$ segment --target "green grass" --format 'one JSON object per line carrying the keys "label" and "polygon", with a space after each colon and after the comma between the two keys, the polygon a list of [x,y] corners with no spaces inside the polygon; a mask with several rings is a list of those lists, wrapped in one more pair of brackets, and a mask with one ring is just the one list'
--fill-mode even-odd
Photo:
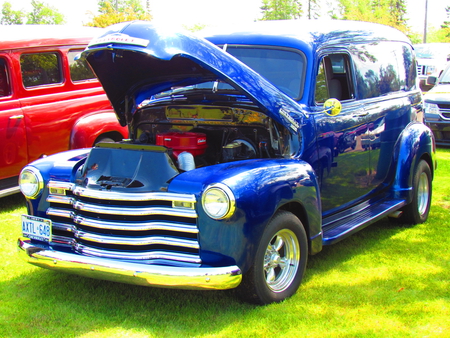
{"label": "green grass", "polygon": [[89,279],[38,268],[22,262],[16,254],[16,240],[20,233],[19,222],[21,213],[25,212],[23,200],[19,195],[0,199],[0,337],[230,337],[450,337],[450,230],[449,226],[450,206],[450,149],[438,149],[438,170],[434,181],[433,204],[429,219],[425,224],[414,226],[402,226],[383,220],[310,258],[304,282],[295,296],[281,303],[262,307],[241,303],[231,292],[209,291],[203,292],[148,288]]}

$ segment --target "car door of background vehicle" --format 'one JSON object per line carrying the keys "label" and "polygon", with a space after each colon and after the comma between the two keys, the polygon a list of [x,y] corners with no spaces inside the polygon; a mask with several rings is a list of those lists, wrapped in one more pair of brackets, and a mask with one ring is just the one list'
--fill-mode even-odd
{"label": "car door of background vehicle", "polygon": [[[110,104],[104,92],[92,72],[87,78],[80,74],[74,75],[69,70],[68,60],[69,47],[53,48],[49,47],[26,51],[20,55],[22,81],[21,86],[21,104],[26,118],[27,126],[31,126],[27,130],[29,160],[32,161],[42,156],[57,153],[69,149],[70,137],[74,123],[82,116],[104,109],[110,109]],[[83,49],[77,49],[76,54],[80,53]]]}
{"label": "car door of background vehicle", "polygon": [[14,83],[11,59],[7,54],[0,54],[0,191],[17,185],[17,176],[21,169],[28,163],[24,116],[16,93],[12,86]]}
{"label": "car door of background vehicle", "polygon": [[[323,212],[330,213],[339,207],[353,202],[368,192],[368,176],[370,156],[361,146],[361,135],[367,132],[367,115],[362,104],[355,99],[355,94],[350,55],[344,52],[338,52],[323,55],[320,61],[316,82],[315,99],[317,112],[314,114],[317,133],[317,161],[313,166],[319,171]],[[342,102],[342,112],[336,116],[330,116],[324,111],[323,104],[327,98],[335,98]]]}

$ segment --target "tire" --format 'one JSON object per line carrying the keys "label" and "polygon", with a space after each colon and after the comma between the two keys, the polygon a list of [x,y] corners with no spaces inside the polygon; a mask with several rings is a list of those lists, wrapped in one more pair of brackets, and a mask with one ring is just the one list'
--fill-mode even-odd
{"label": "tire", "polygon": [[240,298],[250,302],[263,305],[275,302],[279,302],[295,294],[301,283],[306,268],[308,251],[308,244],[305,230],[299,219],[291,213],[286,211],[278,211],[266,227],[258,247],[253,264],[247,273],[243,274],[243,279],[237,290]]}
{"label": "tire", "polygon": [[98,136],[93,145],[94,146],[98,143],[115,143],[116,141],[116,139],[111,136],[107,134],[102,135]]}
{"label": "tire", "polygon": [[406,224],[419,224],[424,222],[427,220],[431,204],[432,190],[432,179],[430,167],[426,161],[420,160],[414,173],[413,182],[413,197],[412,202],[400,209],[403,213],[399,219],[400,222]]}

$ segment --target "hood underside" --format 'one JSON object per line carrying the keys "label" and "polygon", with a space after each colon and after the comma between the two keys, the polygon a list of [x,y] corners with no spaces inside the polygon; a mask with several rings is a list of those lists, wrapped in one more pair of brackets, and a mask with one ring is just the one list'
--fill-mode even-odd
{"label": "hood underside", "polygon": [[157,94],[173,90],[176,88],[197,85],[207,82],[217,82],[226,83],[234,89],[234,94],[244,96],[260,109],[264,113],[293,132],[297,132],[302,123],[303,114],[297,103],[257,73],[223,50],[204,39],[186,33],[174,33],[163,28],[158,28],[147,22],[136,21],[112,26],[101,36],[92,41],[82,55],[89,63],[95,72],[115,110],[121,124],[125,125],[131,121],[134,112],[143,101],[152,99]]}

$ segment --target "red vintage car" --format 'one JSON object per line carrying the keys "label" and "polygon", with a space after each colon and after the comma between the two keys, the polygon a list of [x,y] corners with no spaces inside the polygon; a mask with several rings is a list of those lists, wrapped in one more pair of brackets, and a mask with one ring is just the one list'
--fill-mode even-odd
{"label": "red vintage car", "polygon": [[128,136],[127,128],[120,125],[104,91],[94,74],[84,61],[76,60],[76,56],[82,51],[93,37],[99,34],[99,29],[84,27],[48,26],[37,26],[24,25],[20,26],[0,26],[0,198],[19,191],[17,178],[22,168],[28,163],[44,156],[75,148],[91,147],[99,141],[118,141]]}

